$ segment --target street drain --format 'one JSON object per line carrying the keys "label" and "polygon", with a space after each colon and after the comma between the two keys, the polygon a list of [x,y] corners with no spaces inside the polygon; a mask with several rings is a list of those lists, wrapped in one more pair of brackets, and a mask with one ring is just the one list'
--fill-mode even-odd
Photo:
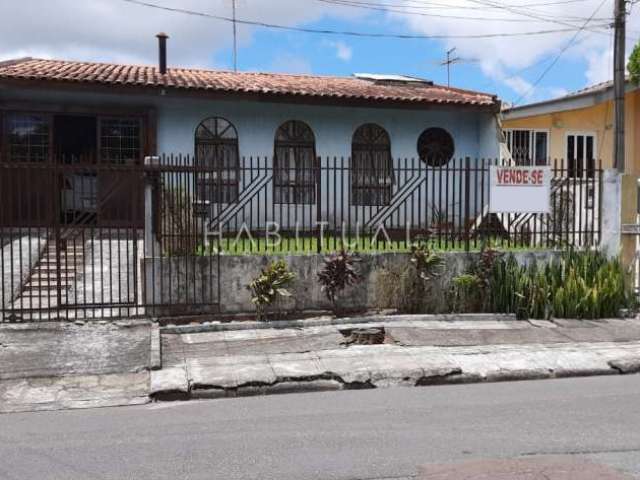
{"label": "street drain", "polygon": [[386,335],[384,327],[370,327],[368,328],[361,328],[340,330],[340,332],[346,339],[344,343],[347,345],[373,345],[385,343]]}

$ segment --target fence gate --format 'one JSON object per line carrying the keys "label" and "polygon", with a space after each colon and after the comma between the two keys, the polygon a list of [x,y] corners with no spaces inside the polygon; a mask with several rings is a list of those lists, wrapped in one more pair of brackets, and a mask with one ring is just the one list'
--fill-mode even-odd
{"label": "fence gate", "polygon": [[[167,314],[192,311],[205,312],[218,311],[218,259],[213,248],[207,257],[202,247],[204,236],[194,217],[195,173],[179,164],[149,169],[140,164],[106,164],[60,160],[48,163],[0,163],[0,238],[2,249],[0,268],[2,283],[0,294],[1,321],[28,321],[58,319],[121,317]],[[148,236],[151,240],[145,246],[145,191],[155,191],[155,208],[150,208],[153,230]],[[191,287],[198,283],[198,293]]]}

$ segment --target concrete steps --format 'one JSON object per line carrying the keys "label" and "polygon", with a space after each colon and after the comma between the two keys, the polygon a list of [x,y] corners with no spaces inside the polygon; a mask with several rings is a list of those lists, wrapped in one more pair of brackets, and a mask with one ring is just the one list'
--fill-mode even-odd
{"label": "concrete steps", "polygon": [[84,244],[71,237],[64,240],[64,247],[59,249],[55,242],[50,241],[39,260],[33,269],[29,278],[24,286],[20,295],[13,304],[13,308],[22,309],[58,308],[58,296],[65,300],[68,296],[68,292],[71,287],[78,272],[84,267]]}

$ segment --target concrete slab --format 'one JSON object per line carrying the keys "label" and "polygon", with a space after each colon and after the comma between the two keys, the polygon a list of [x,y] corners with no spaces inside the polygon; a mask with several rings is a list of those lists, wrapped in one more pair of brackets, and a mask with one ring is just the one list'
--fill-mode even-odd
{"label": "concrete slab", "polygon": [[560,331],[570,340],[576,342],[621,342],[636,341],[640,340],[640,327],[636,324],[620,325],[605,323],[588,328],[561,328]]}
{"label": "concrete slab", "polygon": [[155,370],[150,373],[150,383],[149,394],[152,396],[161,393],[167,393],[180,392],[186,394],[189,392],[189,383],[187,375],[186,368],[176,367],[168,367],[161,370]]}
{"label": "concrete slab", "polygon": [[124,324],[107,324],[89,323],[81,325],[65,322],[45,322],[34,324],[0,324],[0,380],[77,375],[134,372],[149,368],[150,362],[151,321],[131,321]]}
{"label": "concrete slab", "polygon": [[590,328],[597,327],[598,323],[592,321],[580,319],[553,319],[553,322],[557,325],[561,327],[572,328]]}
{"label": "concrete slab", "polygon": [[365,384],[369,382],[371,378],[370,361],[373,356],[376,349],[370,349],[378,346],[373,346],[368,350],[362,350],[355,347],[343,350],[329,350],[317,352],[320,360],[321,368],[324,372],[331,373],[340,378],[346,383],[354,383]]}
{"label": "concrete slab", "polygon": [[60,377],[11,379],[0,382],[0,413],[62,409],[71,408],[85,408],[143,404],[149,402],[149,372],[123,373],[101,375],[79,375]]}
{"label": "concrete slab", "polygon": [[413,346],[423,346],[427,345],[442,346],[449,346],[509,344],[554,343],[564,343],[570,341],[561,334],[559,329],[530,328],[516,329],[479,329],[475,330],[461,329],[455,331],[415,328],[391,327],[387,329],[387,334],[400,345]]}
{"label": "concrete slab", "polygon": [[240,356],[214,357],[203,359],[187,359],[187,372],[190,386],[197,388],[213,386],[221,388],[236,388],[241,385],[252,384],[271,384],[276,382],[277,378],[268,360],[267,355],[244,355]]}
{"label": "concrete slab", "polygon": [[297,353],[271,354],[267,356],[272,369],[278,379],[300,378],[307,377],[318,377],[324,374],[318,353],[313,352]]}
{"label": "concrete slab", "polygon": [[619,371],[624,374],[636,373],[640,372],[640,356],[638,357],[626,357],[610,361],[608,363],[611,367]]}

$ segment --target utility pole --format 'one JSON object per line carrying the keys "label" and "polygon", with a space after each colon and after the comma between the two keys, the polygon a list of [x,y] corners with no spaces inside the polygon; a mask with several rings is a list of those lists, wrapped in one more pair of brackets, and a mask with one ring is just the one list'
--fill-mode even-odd
{"label": "utility pole", "polygon": [[625,172],[625,77],[625,56],[626,4],[626,0],[614,0],[614,26],[615,30],[614,47],[614,148],[613,157],[615,166],[620,174]]}
{"label": "utility pole", "polygon": [[237,37],[236,14],[236,0],[231,0],[232,2],[233,34],[233,64],[234,72],[238,71],[237,70]]}

